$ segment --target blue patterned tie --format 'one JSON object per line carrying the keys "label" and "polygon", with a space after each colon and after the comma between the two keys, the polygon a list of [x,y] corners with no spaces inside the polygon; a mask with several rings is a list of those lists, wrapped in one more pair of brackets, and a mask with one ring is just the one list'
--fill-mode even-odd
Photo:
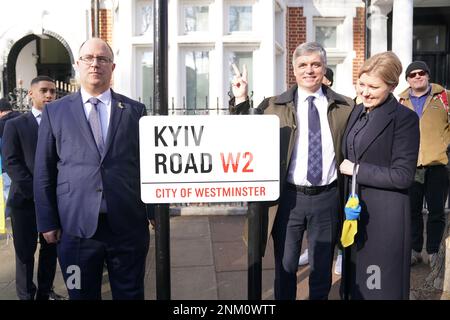
{"label": "blue patterned tie", "polygon": [[314,186],[319,185],[322,179],[322,153],[321,132],[320,119],[318,111],[313,101],[315,97],[310,95],[307,99],[308,101],[308,125],[309,129],[308,138],[308,163],[307,180]]}
{"label": "blue patterned tie", "polygon": [[91,127],[92,132],[100,154],[103,154],[104,146],[104,144],[100,119],[98,107],[99,99],[92,97],[88,100],[91,103],[92,107],[88,117],[88,121]]}

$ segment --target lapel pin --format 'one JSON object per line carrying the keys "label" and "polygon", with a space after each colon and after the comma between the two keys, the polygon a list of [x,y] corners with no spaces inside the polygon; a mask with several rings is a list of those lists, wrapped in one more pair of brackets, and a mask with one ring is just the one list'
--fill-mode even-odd
{"label": "lapel pin", "polygon": [[119,101],[118,106],[120,109],[124,109],[125,107],[125,106],[121,101],[120,103]]}

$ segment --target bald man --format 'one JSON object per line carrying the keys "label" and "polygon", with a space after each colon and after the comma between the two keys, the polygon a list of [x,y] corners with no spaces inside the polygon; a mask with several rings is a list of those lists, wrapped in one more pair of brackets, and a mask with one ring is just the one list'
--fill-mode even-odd
{"label": "bald man", "polygon": [[145,262],[149,244],[148,220],[151,212],[140,199],[139,131],[138,124],[140,117],[146,114],[145,105],[115,92],[109,87],[115,66],[113,53],[109,45],[101,39],[93,38],[82,44],[77,63],[81,85],[80,91],[49,104],[43,111],[37,146],[34,187],[38,229],[49,243],[57,243],[58,256],[69,294],[71,299],[101,299],[103,267],[107,266],[113,299],[144,299],[144,284]]}

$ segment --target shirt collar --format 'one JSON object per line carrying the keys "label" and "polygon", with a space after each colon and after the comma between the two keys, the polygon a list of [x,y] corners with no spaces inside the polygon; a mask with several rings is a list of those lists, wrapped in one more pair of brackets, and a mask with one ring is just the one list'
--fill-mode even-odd
{"label": "shirt collar", "polygon": [[42,111],[41,111],[37,109],[33,106],[32,105],[31,111],[35,118],[36,118],[41,115]]}
{"label": "shirt collar", "polygon": [[[110,104],[111,100],[111,91],[109,87],[108,89],[96,97],[98,99],[106,106]],[[80,90],[83,103],[83,104],[87,103],[90,98],[93,97],[93,96],[88,93],[82,87]]]}
{"label": "shirt collar", "polygon": [[421,95],[420,97],[413,95],[412,90],[410,87],[409,92],[410,98],[420,98],[424,96],[428,96],[430,94],[432,86],[431,88],[431,85],[429,85],[428,89],[425,94]]}
{"label": "shirt collar", "polygon": [[309,96],[313,96],[317,99],[325,96],[324,95],[324,94],[321,86],[316,92],[312,93],[306,91],[299,87],[298,88],[297,93],[298,97],[298,101],[301,103],[305,101]]}

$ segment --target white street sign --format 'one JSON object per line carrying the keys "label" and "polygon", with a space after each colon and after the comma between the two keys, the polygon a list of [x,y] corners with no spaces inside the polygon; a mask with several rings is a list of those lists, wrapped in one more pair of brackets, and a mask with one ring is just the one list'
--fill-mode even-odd
{"label": "white street sign", "polygon": [[235,202],[246,201],[273,201],[279,198],[279,118],[273,115],[244,115],[198,116],[146,116],[140,119],[140,156],[141,178],[141,198],[144,203]]}

